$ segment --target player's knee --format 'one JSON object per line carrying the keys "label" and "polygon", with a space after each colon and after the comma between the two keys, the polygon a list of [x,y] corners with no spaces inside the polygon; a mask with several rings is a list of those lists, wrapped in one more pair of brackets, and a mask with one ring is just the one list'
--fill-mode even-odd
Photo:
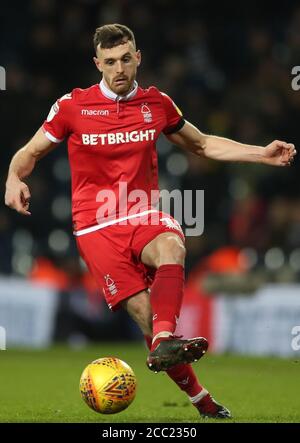
{"label": "player's knee", "polygon": [[186,254],[186,250],[182,242],[179,238],[173,236],[165,239],[160,249],[158,260],[158,266],[165,264],[179,264],[184,265],[185,258]]}

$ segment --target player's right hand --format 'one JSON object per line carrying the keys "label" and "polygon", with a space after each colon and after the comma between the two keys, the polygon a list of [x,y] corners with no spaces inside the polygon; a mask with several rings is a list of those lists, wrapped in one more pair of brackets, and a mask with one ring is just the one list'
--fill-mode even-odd
{"label": "player's right hand", "polygon": [[18,179],[8,179],[6,184],[5,203],[6,205],[20,213],[20,214],[29,216],[31,214],[28,209],[29,209],[30,199],[31,195],[28,187],[25,183]]}

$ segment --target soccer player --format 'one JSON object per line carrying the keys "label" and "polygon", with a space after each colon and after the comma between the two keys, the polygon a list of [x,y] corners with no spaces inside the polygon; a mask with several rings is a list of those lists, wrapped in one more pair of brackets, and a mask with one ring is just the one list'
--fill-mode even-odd
{"label": "soccer player", "polygon": [[247,145],[227,139],[205,134],[183,118],[182,114],[170,98],[155,87],[143,89],[135,82],[137,69],[141,62],[141,52],[137,50],[133,33],[125,25],[113,24],[97,28],[94,36],[95,64],[102,75],[101,82],[86,89],[76,89],[60,98],[52,107],[46,120],[30,141],[14,155],[10,164],[6,187],[5,203],[23,215],[29,215],[30,190],[23,179],[30,175],[38,161],[67,137],[72,183],[72,214],[77,245],[81,255],[103,292],[110,309],[124,308],[139,326],[143,333],[150,351],[147,361],[148,368],[156,372],[163,370],[187,395],[202,416],[221,418],[231,417],[229,410],[215,401],[204,387],[200,385],[190,363],[202,357],[209,345],[203,336],[185,340],[178,338],[174,334],[181,307],[184,285],[184,261],[185,255],[184,236],[180,226],[172,217],[157,210],[154,195],[158,192],[156,142],[161,132],[174,144],[199,156],[225,161],[254,162],[277,166],[285,166],[290,164],[296,152],[294,145],[283,141],[273,141],[267,147]]}

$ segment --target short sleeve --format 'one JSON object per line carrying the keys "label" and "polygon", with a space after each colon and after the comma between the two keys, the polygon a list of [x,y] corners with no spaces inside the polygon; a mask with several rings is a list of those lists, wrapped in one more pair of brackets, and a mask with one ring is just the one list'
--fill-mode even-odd
{"label": "short sleeve", "polygon": [[66,94],[55,102],[51,108],[49,113],[47,117],[42,126],[42,128],[47,138],[51,141],[55,143],[59,143],[63,141],[65,137],[69,135],[70,129],[70,108],[69,103],[72,98],[72,94]]}
{"label": "short sleeve", "polygon": [[166,118],[166,125],[163,129],[163,133],[166,134],[171,134],[176,132],[180,130],[183,126],[185,122],[185,121],[180,110],[169,96],[164,93],[160,92],[163,102]]}

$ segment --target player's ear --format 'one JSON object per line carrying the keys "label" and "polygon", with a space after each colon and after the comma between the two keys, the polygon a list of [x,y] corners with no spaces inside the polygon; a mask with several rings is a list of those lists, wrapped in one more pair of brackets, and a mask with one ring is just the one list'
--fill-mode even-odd
{"label": "player's ear", "polygon": [[139,50],[137,50],[136,54],[137,58],[137,61],[138,67],[141,63],[141,51]]}
{"label": "player's ear", "polygon": [[99,59],[97,57],[93,57],[93,60],[97,68],[101,73],[102,71],[102,69],[101,68]]}

